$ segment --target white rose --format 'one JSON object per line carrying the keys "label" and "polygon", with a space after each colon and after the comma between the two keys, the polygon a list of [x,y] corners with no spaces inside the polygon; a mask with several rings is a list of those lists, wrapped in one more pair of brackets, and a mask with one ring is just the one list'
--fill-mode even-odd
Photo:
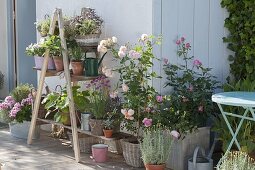
{"label": "white rose", "polygon": [[129,88],[126,84],[122,84],[122,88],[124,92],[126,92],[130,89]]}
{"label": "white rose", "polygon": [[146,34],[142,34],[141,39],[142,41],[146,41],[148,39],[148,35]]}
{"label": "white rose", "polygon": [[104,46],[100,45],[99,45],[97,49],[99,51],[97,52],[106,53],[108,49]]}
{"label": "white rose", "polygon": [[112,42],[115,43],[117,43],[117,38],[113,36],[112,38]]}
{"label": "white rose", "polygon": [[101,40],[100,43],[101,46],[106,46],[107,45],[107,41],[105,40]]}
{"label": "white rose", "polygon": [[124,52],[125,54],[127,50],[127,47],[125,46],[121,46],[119,50],[120,51]]}

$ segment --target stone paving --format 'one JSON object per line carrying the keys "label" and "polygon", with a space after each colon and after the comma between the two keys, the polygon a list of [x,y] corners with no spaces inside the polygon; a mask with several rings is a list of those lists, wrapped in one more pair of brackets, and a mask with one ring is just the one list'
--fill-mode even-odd
{"label": "stone paving", "polygon": [[70,141],[63,140],[51,138],[47,132],[41,131],[41,136],[40,140],[35,140],[32,145],[27,145],[25,140],[16,138],[11,136],[7,129],[0,129],[0,164],[2,164],[2,167],[0,167],[0,170],[142,170],[145,168],[133,168],[125,164],[123,157],[120,155],[109,153],[109,160],[105,163],[96,163],[90,158],[90,154],[81,153],[81,163],[76,163],[74,159],[74,153],[70,145]]}

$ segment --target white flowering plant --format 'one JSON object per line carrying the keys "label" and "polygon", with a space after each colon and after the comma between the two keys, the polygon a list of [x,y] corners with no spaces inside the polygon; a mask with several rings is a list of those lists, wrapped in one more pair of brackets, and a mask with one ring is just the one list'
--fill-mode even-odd
{"label": "white flowering plant", "polygon": [[[135,46],[128,44],[119,46],[117,43],[117,38],[115,37],[101,41],[98,47],[98,51],[105,54],[108,50],[112,52],[114,60],[118,62],[118,66],[114,68],[108,68],[104,67],[102,71],[105,75],[109,77],[113,77],[113,72],[116,72],[120,74],[119,83],[124,98],[122,107],[121,112],[124,118],[124,127],[135,135],[139,138],[139,130],[143,123],[145,127],[148,127],[159,122],[158,121],[160,116],[156,107],[158,103],[162,102],[162,100],[158,101],[156,96],[158,94],[154,87],[149,82],[154,78],[159,78],[156,73],[152,71],[153,60],[157,60],[153,53],[153,46],[156,44],[160,44],[161,40],[161,37],[156,37],[150,36],[143,34]],[[115,91],[111,93],[111,97],[118,92]]]}

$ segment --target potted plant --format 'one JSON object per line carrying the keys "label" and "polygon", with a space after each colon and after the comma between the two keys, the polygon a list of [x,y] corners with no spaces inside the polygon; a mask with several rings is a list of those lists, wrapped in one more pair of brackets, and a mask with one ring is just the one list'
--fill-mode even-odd
{"label": "potted plant", "polygon": [[114,122],[114,118],[113,120],[112,115],[108,115],[106,119],[106,120],[103,121],[104,129],[103,128],[104,136],[107,138],[111,138],[113,133]]}
{"label": "potted plant", "polygon": [[[209,149],[210,129],[206,127],[206,122],[209,116],[215,113],[215,108],[211,100],[212,93],[218,87],[218,83],[215,79],[217,78],[210,73],[211,69],[203,66],[202,62],[192,56],[188,56],[191,49],[190,43],[186,43],[184,36],[176,41],[177,47],[178,47],[177,54],[183,64],[177,64],[169,63],[167,59],[164,59],[164,66],[163,66],[167,79],[166,87],[173,89],[171,96],[170,106],[165,109],[162,113],[164,118],[162,124],[177,130],[181,134],[181,138],[173,144],[173,151],[170,156],[167,166],[172,169],[186,169],[187,165],[187,158],[191,157],[193,153],[194,147],[198,145],[204,147],[205,149]],[[187,146],[194,146],[188,150],[184,149]],[[176,156],[178,151],[179,158]],[[175,161],[175,164],[170,163]]]}
{"label": "potted plant", "polygon": [[94,9],[88,8],[83,8],[80,16],[77,16],[69,20],[69,25],[66,25],[65,29],[69,31],[65,31],[69,33],[65,36],[74,38],[79,45],[85,45],[88,43],[97,43],[101,34],[101,29],[103,21],[96,13]]}
{"label": "potted plant", "polygon": [[84,71],[83,58],[84,60],[84,53],[82,51],[81,47],[77,46],[75,46],[70,48],[69,47],[69,51],[71,62],[70,62],[72,67],[73,75],[83,75]]}
{"label": "potted plant", "polygon": [[[11,135],[12,135],[19,138],[26,139],[28,135],[30,124],[32,113],[32,109],[33,97],[31,93],[32,89],[32,85],[25,84],[21,84],[11,91],[10,95],[5,98],[4,102],[0,103],[0,114],[3,119],[5,119],[5,121],[9,123],[10,131]],[[38,128],[37,126],[35,135],[33,137],[34,139],[39,137],[39,126]]]}
{"label": "potted plant", "polygon": [[106,115],[106,109],[109,98],[108,92],[109,90],[110,84],[109,86],[109,81],[105,76],[101,76],[89,82],[86,86],[86,87],[90,89],[90,97],[89,95],[90,102],[87,108],[87,111],[91,113],[91,117],[89,121],[89,122],[91,129],[91,133],[95,135],[102,136],[103,134],[103,120],[105,119]]}
{"label": "potted plant", "polygon": [[[42,103],[43,104],[45,105],[45,109],[48,111],[45,117],[47,117],[52,114],[54,114],[54,120],[57,122],[62,123],[69,126],[71,125],[69,110],[69,101],[66,89],[62,89],[60,93],[56,92],[49,93],[43,100]],[[88,98],[87,98],[89,94],[88,91],[79,91],[80,86],[73,86],[72,88],[75,107],[76,111],[83,111],[89,102]],[[76,114],[77,121],[78,120],[80,119],[78,114]]]}
{"label": "potted plant", "polygon": [[226,155],[221,158],[220,163],[217,167],[217,170],[228,170],[232,169],[241,170],[254,170],[255,168],[255,163],[254,159],[250,158],[247,153],[239,151],[233,151],[235,152],[230,152],[226,153]]}
{"label": "potted plant", "polygon": [[[50,28],[51,20],[48,14],[46,14],[43,20],[41,20],[35,23],[37,31],[40,33],[41,37],[46,37],[48,35]],[[59,30],[58,25],[57,23],[55,30],[54,31],[54,35],[58,35],[59,34]],[[64,18],[64,21],[67,22],[68,18]]]}
{"label": "potted plant", "polygon": [[[151,71],[153,65],[152,60],[156,59],[153,54],[153,44],[159,44],[160,38],[154,38],[147,35],[143,34],[139,40],[137,45],[132,47],[127,45],[120,46],[119,49],[115,49],[117,45],[115,37],[106,40],[102,40],[98,48],[99,53],[103,50],[107,49],[113,53],[115,60],[119,63],[118,67],[113,69],[109,68],[103,68],[102,70],[105,75],[110,77],[113,76],[113,71],[120,73],[120,82],[122,90],[122,94],[124,99],[123,102],[121,112],[124,118],[123,121],[123,128],[132,133],[135,138],[133,139],[125,139],[121,141],[122,145],[123,153],[126,163],[134,167],[139,167],[143,166],[139,142],[138,142],[141,137],[141,133],[140,132],[143,119],[152,115],[152,112],[148,111],[151,107],[155,100],[155,97],[157,93],[155,89],[149,83],[150,79],[158,77],[156,73]],[[108,44],[113,44],[109,47]],[[154,120],[153,123],[157,123]]]}
{"label": "potted plant", "polygon": [[[45,38],[41,38],[39,42],[39,43],[30,44],[28,47],[26,47],[25,53],[29,56],[34,56],[35,64],[35,68],[37,69],[41,69],[44,61],[44,56],[46,48],[43,45],[43,44],[45,40]],[[47,69],[52,70],[56,69],[55,68],[55,65],[53,60],[50,56]]]}
{"label": "potted plant", "polygon": [[165,164],[169,156],[172,143],[172,137],[170,132],[168,129],[164,128],[159,125],[155,126],[153,126],[148,128],[144,131],[142,140],[140,142],[142,157],[146,170],[164,170],[166,165]]}
{"label": "potted plant", "polygon": [[57,71],[63,71],[64,69],[64,67],[62,55],[62,50],[60,37],[55,35],[49,35],[49,36],[44,39],[46,40],[42,43],[42,47],[46,49],[49,49],[50,51],[50,57],[51,55],[55,64],[56,70]]}

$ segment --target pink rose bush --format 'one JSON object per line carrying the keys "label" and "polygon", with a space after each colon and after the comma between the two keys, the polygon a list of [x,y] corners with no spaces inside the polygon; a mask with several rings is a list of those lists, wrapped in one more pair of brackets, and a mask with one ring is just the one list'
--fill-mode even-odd
{"label": "pink rose bush", "polygon": [[[114,59],[117,63],[118,66],[110,69],[116,72],[120,75],[119,80],[119,89],[116,89],[122,94],[123,98],[123,105],[121,111],[122,116],[123,114],[124,127],[135,135],[139,135],[139,127],[149,127],[154,124],[159,123],[158,118],[160,114],[159,109],[159,105],[163,104],[163,96],[159,96],[157,92],[154,87],[149,84],[150,80],[157,77],[156,73],[151,71],[153,65],[152,60],[155,58],[153,54],[153,46],[160,43],[160,38],[146,35],[148,34],[142,34],[137,43],[133,47],[130,43],[118,45],[113,39],[113,38],[100,41],[99,49],[103,46],[107,48],[107,50],[112,52]],[[110,93],[111,97],[115,96],[114,92]],[[111,44],[111,46],[104,46],[104,44]],[[137,123],[138,127],[134,127],[134,123]],[[107,43],[108,40],[111,43]]]}
{"label": "pink rose bush", "polygon": [[[163,110],[165,119],[163,120],[163,124],[174,129],[178,130],[178,133],[185,133],[194,129],[194,128],[204,126],[206,121],[210,114],[214,112],[214,107],[211,98],[213,91],[218,87],[218,83],[215,78],[210,72],[212,68],[206,68],[203,64],[199,59],[196,59],[192,56],[188,56],[191,49],[191,44],[188,42],[186,42],[186,38],[182,37],[176,41],[177,48],[177,54],[180,59],[179,62],[184,64],[176,64],[168,62],[169,63],[164,62],[163,68],[167,76],[167,80],[166,87],[170,87],[173,89],[173,93],[171,95],[171,100],[170,104],[167,108]],[[180,60],[184,60],[182,63]]]}
{"label": "pink rose bush", "polygon": [[[32,88],[28,85],[20,85],[16,88],[15,88],[11,94],[13,94],[14,95],[7,96],[3,102],[1,103],[0,104],[0,115],[6,119],[8,119],[5,121],[15,121],[21,123],[26,120],[26,121],[30,121],[31,120],[32,110],[33,97],[31,93],[30,95],[30,88]],[[21,95],[22,99],[21,97],[17,95]]]}

